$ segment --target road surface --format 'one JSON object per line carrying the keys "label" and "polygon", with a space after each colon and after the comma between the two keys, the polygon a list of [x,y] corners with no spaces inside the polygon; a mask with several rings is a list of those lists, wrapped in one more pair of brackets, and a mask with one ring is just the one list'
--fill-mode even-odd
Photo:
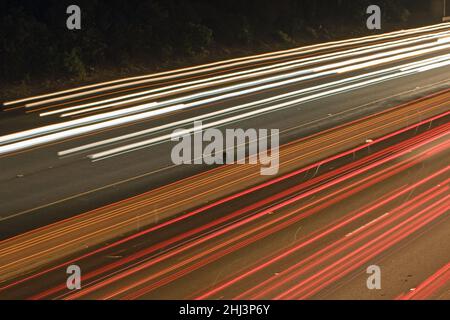
{"label": "road surface", "polygon": [[[107,83],[5,103],[0,136],[1,189],[0,236],[0,298],[122,298],[127,299],[200,298],[206,299],[241,298],[297,299],[370,298],[448,298],[448,195],[448,140],[450,52],[450,24],[441,25],[302,48]],[[221,128],[278,128],[281,134],[280,171],[277,177],[261,177],[259,165],[227,165],[212,168],[204,165],[174,166],[170,158],[170,133],[177,128],[191,128],[195,119]],[[69,293],[65,288],[65,267],[72,262],[83,266],[83,290]],[[371,264],[382,267],[383,290],[367,290],[365,268]]]}

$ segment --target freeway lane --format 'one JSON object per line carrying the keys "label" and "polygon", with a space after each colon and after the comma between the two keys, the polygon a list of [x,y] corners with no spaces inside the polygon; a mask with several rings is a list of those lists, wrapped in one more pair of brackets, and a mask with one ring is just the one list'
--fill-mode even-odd
{"label": "freeway lane", "polygon": [[[367,278],[358,277],[368,265],[375,263],[387,268],[392,261],[402,261],[395,272],[411,276],[410,282],[421,282],[449,261],[448,241],[443,241],[444,246],[435,246],[422,257],[415,254],[417,249],[422,250],[429,240],[444,239],[449,236],[444,232],[448,215],[449,165],[449,126],[448,116],[423,123],[376,140],[369,148],[364,146],[348,153],[347,160],[339,164],[333,161],[321,164],[320,170],[314,165],[300,170],[273,184],[231,201],[236,203],[209,207],[207,215],[199,215],[197,221],[185,221],[174,229],[165,228],[120,241],[77,261],[83,269],[83,290],[70,293],[65,290],[65,268],[48,269],[44,266],[42,275],[14,282],[0,290],[2,297],[65,298],[122,298],[126,299],[149,298],[302,298],[328,297],[344,287],[355,286],[350,292],[360,294],[357,298],[374,297],[374,292],[361,289]],[[377,291],[375,298],[394,298],[412,287],[389,273],[386,277],[395,278],[381,291]],[[312,141],[304,141],[289,145],[299,154],[303,153],[302,145]],[[373,125],[386,122],[385,114],[370,119]],[[127,210],[135,210],[137,198],[118,206],[132,206]],[[415,256],[415,263],[405,263],[405,254]],[[27,246],[24,238],[15,246]],[[440,289],[449,283],[438,281]],[[18,249],[13,246],[10,253],[15,255]]]}
{"label": "freeway lane", "polygon": [[[93,150],[62,159],[57,157],[58,152],[158,126],[165,125],[184,119],[188,116],[200,116],[208,112],[214,112],[282,94],[287,94],[296,90],[306,90],[312,86],[320,86],[329,84],[331,80],[343,81],[349,77],[362,75],[360,70],[323,79],[319,79],[301,84],[293,83],[276,89],[232,98],[178,114],[170,114],[162,118],[136,123],[104,132],[96,132],[92,135],[79,137],[74,140],[67,139],[52,145],[47,145],[12,156],[3,156],[0,160],[3,170],[0,174],[1,184],[9,186],[0,190],[0,199],[4,203],[0,216],[1,237],[6,238],[24,231],[75,215],[84,211],[138,194],[205,170],[205,167],[197,166],[178,168],[171,166],[170,153],[173,144],[166,143],[94,164],[85,159]],[[428,70],[368,86],[362,86],[352,91],[326,96],[320,99],[294,104],[288,108],[279,110],[229,124],[223,127],[262,128],[278,128],[282,131],[281,142],[284,143],[368,114],[385,109],[400,102],[413,99],[448,86],[449,66],[440,66],[439,68]],[[364,67],[364,73],[375,72],[398,65],[398,60],[381,66]],[[434,54],[427,54],[420,59],[434,58]],[[132,140],[132,142],[147,139],[147,135]],[[410,63],[418,60],[408,58],[404,63]],[[254,104],[253,111],[262,107],[258,104]],[[101,151],[117,145],[106,145]],[[272,101],[263,105],[264,107],[273,105]],[[321,88],[319,93],[330,89]],[[343,88],[342,83],[336,88]],[[169,133],[170,129],[162,132]]]}

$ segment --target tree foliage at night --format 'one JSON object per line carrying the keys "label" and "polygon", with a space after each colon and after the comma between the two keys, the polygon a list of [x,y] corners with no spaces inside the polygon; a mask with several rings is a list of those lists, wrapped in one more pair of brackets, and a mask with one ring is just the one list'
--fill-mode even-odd
{"label": "tree foliage at night", "polygon": [[[222,1],[200,0],[196,1],[176,0],[109,1],[95,0],[81,0],[75,2],[82,8],[82,30],[70,32],[66,27],[66,9],[73,1],[58,0],[40,1],[31,0],[27,1],[5,0],[0,3],[1,16],[0,27],[1,32],[0,45],[1,51],[0,80],[21,80],[33,77],[55,76],[68,74],[83,79],[90,71],[109,66],[124,67],[131,65],[144,65],[151,62],[155,65],[213,52],[215,48],[256,47],[262,43],[279,43],[291,46],[306,41],[320,41],[334,38],[331,33],[344,26],[365,26],[365,10],[372,1],[364,0],[227,0]],[[397,23],[409,23],[411,12],[424,9],[410,0],[381,0],[376,3],[383,7],[383,21]]]}

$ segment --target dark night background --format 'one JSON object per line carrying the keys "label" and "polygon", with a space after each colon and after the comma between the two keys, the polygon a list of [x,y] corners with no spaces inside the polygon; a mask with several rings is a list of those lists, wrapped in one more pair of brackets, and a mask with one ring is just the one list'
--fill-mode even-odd
{"label": "dark night background", "polygon": [[[0,5],[1,14],[0,27],[0,88],[6,96],[9,90],[14,90],[13,95],[27,94],[32,86],[55,87],[64,82],[82,83],[102,79],[116,78],[121,75],[132,75],[157,70],[262,52],[373,33],[365,28],[367,5],[378,4],[383,12],[383,32],[403,28],[439,22],[431,13],[431,0],[276,0],[225,0],[221,1],[203,0],[194,1],[180,0],[144,0],[140,1],[96,0],[75,1],[55,0],[41,1],[33,0],[23,1],[1,0]],[[70,32],[66,27],[66,7],[71,4],[80,5],[82,12],[82,30]]]}

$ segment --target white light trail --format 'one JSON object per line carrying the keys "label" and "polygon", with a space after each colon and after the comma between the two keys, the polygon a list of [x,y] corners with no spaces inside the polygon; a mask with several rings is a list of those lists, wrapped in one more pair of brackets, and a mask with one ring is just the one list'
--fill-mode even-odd
{"label": "white light trail", "polygon": [[[188,123],[192,123],[195,121],[209,119],[219,116],[219,115],[231,113],[270,102],[292,97],[330,87],[352,82],[359,79],[371,77],[397,70],[399,67],[401,71],[412,70],[409,67],[399,66],[358,76],[329,83],[276,96],[234,107],[178,121],[164,125],[141,131],[113,138],[97,142],[71,149],[59,152],[58,156],[66,156],[71,154],[89,149],[100,147],[108,144],[115,143],[129,139],[175,127]],[[427,59],[420,62],[414,62],[403,66],[412,66],[415,70],[411,71],[411,73],[422,72],[431,65],[434,68],[444,66],[450,63],[448,60],[450,58],[450,54],[434,58]],[[444,61],[444,63],[439,62]]]}
{"label": "white light trail", "polygon": [[[327,76],[337,73],[341,73],[358,70],[400,60],[450,48],[450,45],[437,46],[433,42],[432,44],[422,45],[400,50],[396,50],[391,53],[395,53],[412,51],[413,52],[397,55],[392,57],[358,64],[345,68],[342,67],[351,64],[363,61],[368,59],[354,59],[334,64],[333,67],[338,67],[339,69],[322,72],[319,71],[331,69],[327,66],[308,70],[303,70],[296,72],[249,82],[207,91],[202,92],[166,101],[159,102],[159,106],[164,106],[177,103],[182,103],[186,104],[189,100],[193,100],[216,95],[236,90],[240,90],[233,93],[223,95],[211,98],[210,102],[217,101],[241,95],[278,87],[285,85]],[[390,52],[373,56],[377,58],[390,55]],[[61,115],[64,117],[78,113],[69,113]],[[260,86],[255,88],[244,90],[246,87]],[[312,70],[313,74],[298,78],[299,76],[311,73]],[[268,85],[263,85],[266,83],[273,83]]]}
{"label": "white light trail", "polygon": [[[436,34],[428,35],[423,35],[418,37],[399,40],[386,44],[387,43],[378,44],[363,48],[358,48],[311,57],[272,65],[228,74],[214,77],[172,85],[121,96],[69,107],[63,108],[41,113],[40,116],[46,116],[64,113],[63,117],[78,115],[83,113],[101,110],[128,104],[145,100],[156,99],[164,95],[180,93],[189,90],[193,90],[240,80],[257,77],[273,73],[280,72],[341,58],[346,58],[354,56],[397,47],[404,45],[409,45],[427,40],[437,39],[442,36],[450,33],[448,31]],[[154,94],[171,89],[178,89],[160,94]],[[65,112],[80,110],[75,112],[65,113]]]}
{"label": "white light trail", "polygon": [[[446,61],[435,63],[431,63],[427,60],[426,66],[415,69],[405,71],[401,71],[393,74],[361,82],[340,88],[327,91],[295,100],[280,104],[260,109],[242,114],[203,125],[203,129],[214,127],[219,127],[229,123],[253,117],[276,110],[304,103],[310,101],[334,95],[379,83],[391,80],[395,78],[401,77],[416,73],[424,72],[433,69],[445,66],[450,65],[450,61]],[[170,140],[173,136],[172,134],[167,134],[162,136],[124,146],[89,155],[88,158],[94,161],[104,160],[108,158],[116,156],[146,148],[158,143]],[[191,133],[196,129],[192,128],[184,131],[180,136],[189,133]],[[449,54],[438,59],[449,59]]]}
{"label": "white light trail", "polygon": [[[232,117],[206,124],[201,127],[204,129],[215,127],[219,127],[226,124],[256,116],[286,107],[303,103],[337,94],[358,88],[385,81],[412,73],[411,71],[406,71],[366,81],[337,89],[331,90],[284,103],[272,106],[249,112]],[[168,141],[173,137],[177,137],[172,134],[167,134],[162,136],[124,146],[115,148],[105,151],[89,155],[88,158],[94,161],[104,160],[104,159],[130,152],[149,147],[150,146],[161,142]],[[194,131],[196,129],[193,128],[187,129],[179,136],[183,136]]]}
{"label": "white light trail", "polygon": [[[103,120],[117,117],[150,109],[155,109],[159,105],[155,103],[142,105],[80,119],[29,130],[0,137],[0,144],[4,144],[33,137],[39,135],[47,134],[52,132],[59,131]],[[306,76],[268,84],[253,88],[236,92],[222,96],[214,97],[208,100],[217,100],[259,91],[284,85],[324,76],[329,74],[347,72],[347,68],[339,68],[341,69],[331,70]],[[410,53],[401,54],[390,58],[388,60],[382,59],[378,61],[370,62],[372,66],[376,64],[380,64],[393,61],[428,53],[442,50],[450,48],[450,44],[420,50],[416,50]],[[199,98],[210,95],[217,94],[230,90],[230,87],[201,93],[192,96],[177,98],[164,103],[169,104],[179,104],[194,98]],[[284,77],[278,76],[251,82],[253,86],[268,82],[272,82]],[[169,106],[158,110],[159,115],[173,112]],[[351,66],[351,71],[359,69],[363,69],[367,67],[367,63]],[[231,86],[234,89],[240,89],[249,85],[248,83]],[[305,73],[305,71],[291,73],[291,77]],[[333,64],[341,66],[348,64],[349,61],[338,64]],[[423,45],[412,48],[424,47]],[[399,53],[399,50],[394,51]],[[358,61],[360,59],[353,59]]]}
{"label": "white light trail", "polygon": [[66,129],[84,125],[95,122],[98,122],[107,119],[125,115],[131,113],[145,110],[152,109],[156,106],[156,103],[151,103],[142,105],[131,108],[93,116],[81,119],[74,120],[62,123],[54,124],[46,126],[28,130],[7,135],[0,137],[0,145],[41,135],[63,130]]}
{"label": "white light trail", "polygon": [[[44,144],[80,135],[112,127],[131,122],[138,121],[147,117],[152,117],[161,114],[160,110],[155,110],[148,112],[115,119],[82,127],[67,130],[33,138],[6,145],[0,146],[0,155]],[[171,111],[179,110],[183,108],[183,105],[170,106]]]}
{"label": "white light trail", "polygon": [[446,43],[450,42],[450,37],[446,37],[438,39],[438,43]]}
{"label": "white light trail", "polygon": [[[72,98],[109,90],[113,90],[115,86],[107,86],[113,84],[142,79],[149,79],[154,78],[153,81],[165,80],[157,77],[165,75],[174,75],[170,78],[185,76],[191,74],[195,74],[227,68],[238,65],[243,65],[264,60],[275,59],[287,53],[292,53],[296,54],[317,52],[316,51],[335,48],[347,44],[359,44],[374,41],[378,39],[389,39],[401,35],[408,35],[422,32],[438,30],[448,28],[448,22],[436,25],[417,28],[409,30],[402,30],[380,35],[369,36],[357,39],[351,39],[310,46],[301,48],[297,48],[281,51],[239,58],[191,67],[148,75],[121,79],[65,90],[18,100],[5,102],[5,106],[15,105],[21,103],[26,103],[35,100],[42,99],[93,88],[100,88],[98,89],[63,96],[31,104],[35,106],[58,101],[66,100]],[[133,84],[129,83],[120,86],[129,86]]]}
{"label": "white light trail", "polygon": [[[437,39],[436,42],[380,53],[366,57],[364,59],[378,59],[364,62],[363,58],[353,59],[319,67],[309,70],[305,70],[262,79],[232,86],[221,88],[161,102],[153,102],[128,108],[61,123],[15,133],[0,137],[0,154],[7,153],[87,133],[124,124],[155,117],[191,108],[203,104],[273,88],[334,74],[364,69],[370,66],[374,66],[430,53],[450,49],[450,44],[442,44]],[[420,61],[401,66],[405,68],[400,72],[421,72],[448,65],[447,61],[441,61],[436,64],[420,65]],[[190,103],[182,103],[191,100],[195,100],[213,95],[213,97]],[[233,90],[237,91],[221,95],[219,94]],[[349,81],[356,78],[349,78],[341,81]],[[365,74],[356,77],[366,77],[369,75]],[[312,70],[313,74],[305,75]],[[328,86],[333,85],[329,83],[322,86]],[[415,65],[418,68],[412,69]],[[299,90],[294,93],[299,94]],[[335,68],[330,70],[331,66]],[[442,59],[442,56],[437,58]]]}

